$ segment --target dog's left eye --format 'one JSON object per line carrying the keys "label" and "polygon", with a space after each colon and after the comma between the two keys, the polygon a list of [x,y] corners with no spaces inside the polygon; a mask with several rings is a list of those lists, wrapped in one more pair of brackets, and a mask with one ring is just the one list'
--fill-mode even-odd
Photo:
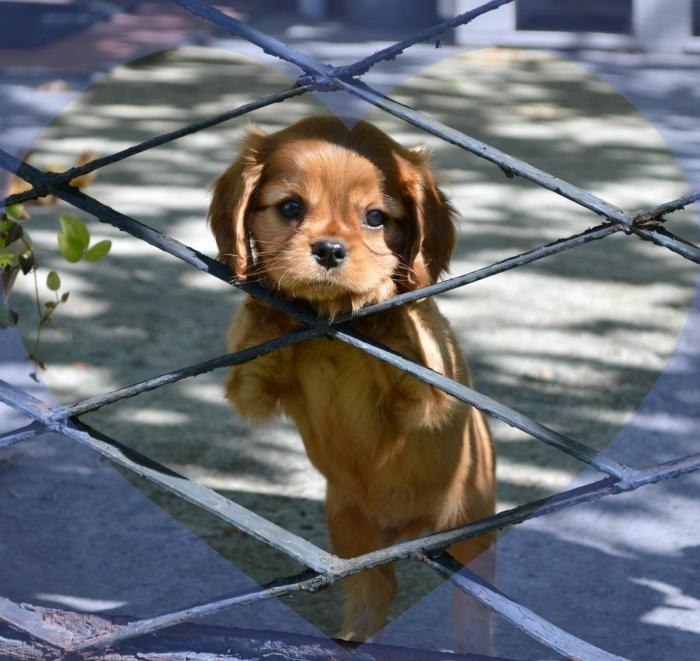
{"label": "dog's left eye", "polygon": [[297,200],[290,198],[279,203],[276,208],[281,217],[287,220],[301,220],[304,212],[302,204]]}
{"label": "dog's left eye", "polygon": [[385,224],[387,218],[386,214],[382,211],[377,209],[369,210],[365,215],[365,224],[372,228],[376,228],[381,226]]}

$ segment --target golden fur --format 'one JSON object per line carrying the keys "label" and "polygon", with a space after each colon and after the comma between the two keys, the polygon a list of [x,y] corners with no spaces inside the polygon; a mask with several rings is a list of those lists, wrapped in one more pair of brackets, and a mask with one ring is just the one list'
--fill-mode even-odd
{"label": "golden fur", "polygon": [[[311,117],[269,136],[255,129],[244,140],[239,158],[216,181],[209,219],[223,260],[230,264],[239,279],[257,280],[287,297],[307,301],[322,315],[336,316],[434,282],[446,269],[455,244],[454,211],[436,184],[423,149],[405,149],[368,122],[358,122],[349,132],[337,117]],[[361,555],[426,529],[442,531],[494,513],[494,457],[488,428],[481,412],[347,344],[323,338],[296,344],[230,369],[225,393],[239,414],[261,423],[282,412],[296,422],[310,459],[327,479],[326,515],[333,549],[341,558]],[[354,328],[423,365],[465,384],[471,381],[452,331],[432,299],[426,299],[351,323]],[[381,629],[397,584],[392,566],[382,566],[345,579],[347,597],[341,637],[363,641]],[[237,351],[277,337],[297,325],[293,319],[249,297],[234,317],[227,337],[230,350]],[[494,541],[489,535],[453,545],[448,551],[464,564],[471,561]],[[325,267],[311,252],[319,242],[343,246],[342,263]],[[383,223],[377,227],[367,224],[379,213]],[[298,217],[288,218],[289,208],[301,211]]]}

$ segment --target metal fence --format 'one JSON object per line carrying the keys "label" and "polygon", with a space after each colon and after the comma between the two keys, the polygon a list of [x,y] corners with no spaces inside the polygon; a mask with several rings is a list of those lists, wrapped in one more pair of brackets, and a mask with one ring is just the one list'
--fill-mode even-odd
{"label": "metal fence", "polygon": [[[30,638],[37,645],[60,654],[91,655],[142,635],[238,606],[302,591],[316,591],[348,575],[402,559],[413,558],[443,574],[460,589],[538,641],[561,654],[578,659],[621,659],[568,633],[519,604],[452,559],[444,551],[450,544],[596,499],[629,491],[700,469],[700,452],[642,469],[631,468],[549,428],[483,394],[412,361],[353,330],[350,321],[459,287],[620,232],[647,240],[700,264],[700,248],[665,229],[665,216],[700,199],[700,193],[691,194],[638,214],[629,214],[590,193],[429,118],[370,88],[360,77],[380,61],[394,59],[412,45],[434,38],[514,0],[495,0],[425,30],[347,66],[333,67],[322,63],[230,17],[201,0],[175,0],[183,8],[274,55],[298,66],[302,72],[293,87],[60,173],[42,172],[0,149],[0,166],[17,174],[33,186],[32,190],[1,200],[0,205],[8,205],[51,194],[96,217],[253,296],[296,318],[299,327],[276,339],[245,350],[170,372],[109,393],[54,408],[7,382],[0,381],[0,401],[32,419],[30,424],[0,436],[0,448],[53,430],[96,451],[118,465],[163,488],[302,563],[308,569],[297,575],[277,580],[267,586],[175,612],[115,625],[109,632],[80,638],[46,629],[40,616],[5,599],[0,599],[0,619]],[[238,283],[227,266],[92,198],[70,185],[71,179],[130,156],[278,102],[316,90],[329,92],[344,90],[421,129],[498,166],[507,177],[523,177],[596,213],[603,221],[596,226],[491,265],[394,298],[331,321],[317,317],[311,309],[282,299],[254,283]],[[600,480],[513,508],[456,529],[440,532],[348,559],[339,558],[205,487],[199,485],[97,431],[79,419],[81,415],[120,400],[221,367],[243,363],[280,348],[320,336],[352,345],[588,464],[604,475]]]}

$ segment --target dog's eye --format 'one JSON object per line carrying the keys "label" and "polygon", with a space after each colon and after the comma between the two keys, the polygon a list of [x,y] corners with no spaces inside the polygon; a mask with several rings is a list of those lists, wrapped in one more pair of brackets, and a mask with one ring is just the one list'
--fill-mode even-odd
{"label": "dog's eye", "polygon": [[387,218],[386,214],[382,211],[377,209],[372,209],[366,213],[365,218],[365,224],[372,228],[376,228],[381,226],[385,224]]}
{"label": "dog's eye", "polygon": [[293,220],[297,221],[302,219],[304,211],[302,203],[295,199],[287,199],[278,204],[276,208],[281,217],[286,220]]}

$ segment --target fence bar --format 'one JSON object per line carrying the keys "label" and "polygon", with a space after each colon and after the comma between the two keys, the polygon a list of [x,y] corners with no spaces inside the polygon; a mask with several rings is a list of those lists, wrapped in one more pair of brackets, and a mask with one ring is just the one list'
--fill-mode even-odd
{"label": "fence bar", "polygon": [[316,571],[325,572],[333,569],[335,557],[300,537],[289,532],[264,518],[211,490],[190,480],[185,477],[90,427],[82,421],[76,421],[74,426],[64,421],[56,422],[50,421],[50,411],[46,405],[0,379],[0,400],[16,407],[48,427],[97,451],[111,461],[130,470],[137,475],[198,506],[255,538],[287,554]]}
{"label": "fence bar", "polygon": [[7,622],[14,628],[25,633],[38,640],[65,651],[69,647],[72,636],[67,630],[65,632],[47,625],[39,615],[16,604],[7,598],[0,596],[0,620]]}
{"label": "fence bar", "polygon": [[61,433],[100,452],[103,456],[120,465],[129,469],[137,475],[157,485],[218,517],[238,529],[284,553],[318,572],[326,572],[332,569],[335,563],[335,556],[206,487],[196,483],[98,431],[81,421],[74,426],[64,426]]}
{"label": "fence bar", "polygon": [[634,227],[633,232],[642,238],[650,241],[656,244],[667,248],[672,251],[689,260],[700,264],[700,247],[697,246],[673,234],[661,226],[651,229],[644,227]]}
{"label": "fence bar", "polygon": [[[250,294],[270,302],[274,301],[273,305],[329,335],[350,343],[406,371],[524,431],[611,475],[621,478],[625,475],[624,468],[615,462],[602,458],[597,458],[595,451],[573,440],[569,439],[470,389],[392,352],[375,345],[364,338],[340,331],[310,312],[301,312],[299,306],[278,298],[256,283],[231,283]],[[68,187],[63,187],[55,192],[60,197],[108,222],[196,267],[229,282],[230,269],[223,264],[153,229],[102,204],[81,192]],[[19,167],[26,173],[27,177],[37,178],[39,171],[25,163],[19,163]],[[0,149],[0,158],[18,163],[16,159]]]}
{"label": "fence bar", "polygon": [[[69,182],[75,178],[134,155],[180,138],[244,115],[253,111],[306,93],[311,88],[303,86],[296,85],[291,88],[279,91],[210,118],[192,123],[171,132],[165,133],[107,156],[95,159],[82,165],[73,167],[63,172],[50,174],[50,191],[54,186]],[[9,196],[0,201],[0,208],[40,197],[35,187],[27,191]]]}
{"label": "fence bar", "polygon": [[290,578],[278,579],[259,589],[246,590],[230,596],[163,615],[134,621],[116,628],[111,632],[82,640],[70,650],[74,652],[81,651],[91,648],[106,648],[126,639],[151,633],[199,618],[209,616],[230,608],[255,603],[275,597],[279,597],[301,591],[315,591],[329,584],[332,579],[325,575],[306,570]]}
{"label": "fence bar", "polygon": [[[0,400],[34,420],[29,425],[0,435],[0,448],[52,429],[100,453],[108,459],[219,518],[311,568],[298,575],[179,611],[128,623],[103,634],[75,642],[72,631],[48,629],[34,613],[0,597],[0,619],[43,642],[76,652],[107,646],[226,609],[303,590],[316,591],[345,576],[405,558],[416,558],[451,579],[459,588],[537,640],[559,652],[578,659],[625,661],[569,634],[516,603],[445,554],[443,549],[456,542],[604,497],[629,491],[700,469],[700,453],[639,470],[599,455],[595,450],[565,436],[476,391],[412,361],[352,329],[353,320],[459,287],[624,230],[667,248],[692,261],[700,264],[700,248],[666,230],[661,224],[667,215],[700,199],[698,191],[646,211],[629,214],[593,194],[436,121],[422,115],[367,86],[357,78],[379,62],[395,58],[407,48],[513,1],[494,0],[418,33],[345,67],[330,67],[230,17],[202,0],[175,0],[183,8],[222,27],[303,70],[296,85],[208,119],[202,120],[58,174],[40,171],[0,149],[0,165],[31,183],[32,190],[0,200],[0,205],[16,203],[50,193],[149,244],[264,301],[301,322],[301,327],[272,341],[166,373],[116,391],[55,408],[12,385],[0,380]],[[311,306],[282,299],[258,284],[236,282],[229,267],[91,198],[69,184],[72,179],[138,153],[271,104],[317,89],[331,91],[342,89],[408,123],[499,166],[507,176],[519,175],[604,217],[608,222],[477,270],[367,308],[354,315],[343,315],[332,322],[318,318]],[[323,335],[345,342],[461,400],[606,473],[609,477],[452,529],[343,560],[82,423],[75,416],[164,385],[220,367],[243,363],[266,353]],[[435,558],[426,554],[441,551]]]}
{"label": "fence bar", "polygon": [[352,77],[362,75],[379,62],[385,60],[393,60],[407,49],[415,44],[430,40],[454,28],[467,24],[483,14],[497,9],[503,5],[513,2],[513,0],[492,0],[480,6],[425,29],[412,35],[406,39],[378,51],[373,54],[347,66],[338,67],[334,72],[336,77]]}
{"label": "fence bar", "polygon": [[384,302],[365,307],[352,314],[339,315],[335,321],[335,325],[387,310],[431,296],[449,291],[538,260],[609,236],[622,230],[621,226],[606,222],[578,234],[558,240],[465,274],[448,279],[426,287],[399,294]]}
{"label": "fence bar", "polygon": [[629,661],[625,658],[609,653],[578,638],[551,623],[524,606],[515,602],[468,568],[463,566],[445,552],[435,557],[422,556],[422,562],[447,578],[462,591],[505,619],[517,628],[544,645],[570,658],[585,661]]}
{"label": "fence bar", "polygon": [[360,81],[335,79],[339,87],[398,118],[431,134],[497,165],[509,176],[516,174],[538,185],[578,204],[620,225],[629,233],[638,234],[658,245],[665,247],[696,263],[700,263],[700,248],[679,240],[670,233],[660,236],[657,230],[637,227],[630,215],[591,193],[558,178],[525,162],[447,126],[436,120],[430,119],[376,91]]}
{"label": "fence bar", "polygon": [[[82,400],[70,405],[57,407],[52,410],[50,416],[52,421],[58,421],[96,410],[106,405],[194,376],[222,367],[236,365],[244,363],[283,347],[289,346],[301,341],[320,336],[320,331],[308,328],[302,328],[285,334],[275,339],[238,352],[228,354],[184,368],[165,373],[158,376],[106,394]],[[0,446],[3,440],[0,436]]]}
{"label": "fence bar", "polygon": [[[266,598],[264,594],[272,588],[276,591],[268,596],[283,596],[301,590],[315,590],[324,587],[338,579],[364,570],[393,562],[400,559],[419,558],[428,553],[442,551],[453,543],[512,526],[529,519],[550,514],[608,496],[637,489],[650,483],[679,476],[700,469],[700,453],[638,471],[625,485],[608,478],[528,503],[463,526],[394,545],[350,559],[336,559],[336,569],[324,575],[317,575],[306,583],[306,572],[288,579],[277,579],[262,590],[235,595],[172,613],[131,623],[114,633],[115,639],[110,633],[109,643],[169,627],[189,619],[209,615]],[[106,646],[107,642],[101,638],[85,642],[85,647]]]}
{"label": "fence bar", "polygon": [[333,336],[386,362],[453,396],[462,401],[468,403],[506,423],[594,467],[598,470],[619,479],[625,478],[629,473],[629,469],[616,461],[603,457],[595,450],[577,441],[570,439],[487,396],[413,361],[398,353],[351,329],[333,331]]}
{"label": "fence bar", "polygon": [[[631,216],[602,199],[584,190],[449,127],[435,120],[430,119],[376,91],[357,79],[347,77],[347,71],[340,67],[333,68],[320,63],[274,39],[263,34],[220,12],[201,0],[175,0],[182,6],[195,14],[255,43],[267,52],[300,66],[311,78],[303,84],[316,84],[327,90],[344,89],[373,105],[425,131],[497,165],[509,176],[517,174],[602,216],[623,226],[628,233],[634,232],[658,245],[665,247],[696,263],[700,263],[700,248],[679,240],[669,233],[660,234],[656,231],[636,226]],[[484,11],[495,9],[505,2],[487,7]],[[360,66],[361,61],[349,66]]]}
{"label": "fence bar", "polygon": [[638,212],[635,216],[635,221],[640,224],[651,222],[662,219],[664,215],[680,210],[693,203],[700,200],[700,191],[696,191],[685,195],[651,209]]}
{"label": "fence bar", "polygon": [[[78,649],[89,647],[104,647],[117,641],[169,627],[185,621],[214,614],[230,608],[244,605],[274,596],[280,597],[305,589],[321,589],[339,578],[354,574],[365,569],[389,563],[399,559],[418,558],[425,553],[443,549],[455,541],[460,541],[511,525],[542,514],[542,509],[550,504],[551,499],[544,498],[462,527],[395,545],[351,559],[337,559],[337,570],[307,579],[306,572],[287,579],[280,579],[261,590],[245,592],[171,613],[130,623],[111,633],[82,643]],[[556,511],[576,505],[587,500],[616,492],[609,477],[599,482],[558,495]],[[275,592],[270,592],[271,587],[275,588]]]}
{"label": "fence bar", "polygon": [[460,527],[427,535],[421,538],[400,543],[346,560],[344,568],[340,573],[341,577],[360,570],[374,567],[401,559],[414,558],[419,554],[440,551],[457,542],[518,524],[530,519],[551,514],[609,496],[635,490],[649,484],[681,476],[700,469],[700,452],[682,458],[673,460],[641,470],[634,470],[626,481],[617,481],[609,477],[513,508]]}
{"label": "fence bar", "polygon": [[[288,301],[277,296],[257,283],[251,282],[238,282],[228,266],[168,236],[149,226],[119,212],[65,183],[52,190],[53,194],[76,207],[96,217],[102,222],[108,223],[196,268],[240,289],[251,296],[265,301],[284,312],[327,334],[330,328],[326,320],[318,318],[316,314],[310,307]],[[41,190],[46,174],[34,167],[19,160],[4,150],[0,148],[0,166],[11,171],[17,171],[20,176]]]}
{"label": "fence bar", "polygon": [[237,36],[260,47],[265,53],[270,54],[298,66],[307,73],[316,74],[330,73],[334,69],[328,65],[319,64],[316,60],[278,40],[243,23],[200,0],[175,0],[176,3],[190,12],[205,20],[211,22]]}
{"label": "fence bar", "polygon": [[[382,303],[366,307],[351,315],[340,315],[334,322],[334,326],[386,310],[436,294],[451,290],[487,277],[568,249],[608,236],[622,230],[619,226],[609,223],[605,223],[596,227],[566,239],[562,239],[484,268],[423,288],[402,294]],[[221,367],[239,364],[279,348],[307,339],[319,336],[320,332],[315,329],[301,329],[279,338],[233,354],[229,354],[182,369],[166,373],[148,380],[99,396],[79,401],[69,406],[58,407],[52,411],[52,419],[57,420],[83,414],[97,409],[103,406],[140,393]]]}
{"label": "fence bar", "polygon": [[45,426],[36,421],[33,421],[24,427],[4,433],[0,435],[0,448],[7,447],[21,441],[31,438],[33,438],[45,431]]}
{"label": "fence bar", "polygon": [[[322,328],[324,333],[355,345],[457,397],[534,436],[611,475],[622,478],[626,472],[621,465],[603,458],[597,458],[595,451],[573,440],[569,439],[478,393],[441,375],[385,349],[371,344],[366,340],[337,330],[326,322],[315,317],[312,312],[302,313],[297,305],[276,297],[256,283],[231,283],[245,291],[270,302],[274,301],[273,305],[316,328]],[[177,257],[201,270],[208,272],[229,282],[230,269],[223,264],[206,256],[157,231],[102,204],[79,191],[66,187],[55,192],[58,196],[145,241]],[[0,149],[0,163],[3,159],[21,168],[28,177],[37,178],[39,171],[25,163],[20,163],[5,151]]]}

